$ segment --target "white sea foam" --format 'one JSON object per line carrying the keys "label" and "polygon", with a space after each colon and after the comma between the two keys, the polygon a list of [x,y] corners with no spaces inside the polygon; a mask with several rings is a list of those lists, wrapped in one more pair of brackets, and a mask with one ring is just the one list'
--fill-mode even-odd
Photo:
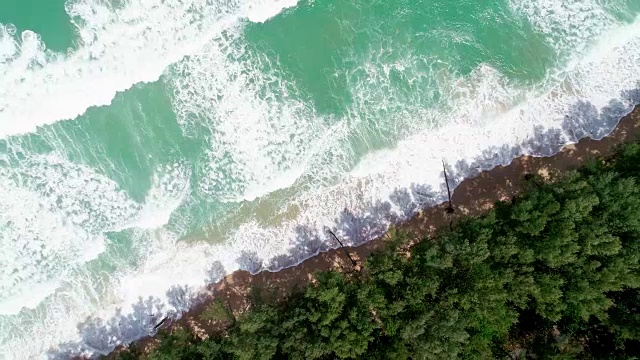
{"label": "white sea foam", "polygon": [[198,126],[198,137],[208,131],[210,150],[205,154],[199,191],[204,198],[230,201],[251,200],[275,190],[288,187],[295,182],[306,168],[306,164],[318,150],[318,145],[330,130],[308,105],[299,99],[295,84],[287,81],[286,76],[266,56],[254,53],[245,47],[240,37],[235,32],[227,32],[221,37],[216,38],[199,53],[173,66],[170,75],[174,88],[174,107],[179,120],[187,135]]}
{"label": "white sea foam", "polygon": [[[428,111],[395,114],[392,104],[379,103],[385,109],[369,109],[375,114],[403,118],[409,116],[431,126],[417,127],[393,148],[371,153],[347,173],[340,173],[341,167],[350,164],[350,152],[335,145],[358,132],[362,122],[353,117],[335,127],[339,130],[313,143],[305,132],[328,131],[315,113],[301,102],[294,86],[282,85],[272,99],[261,94],[261,86],[270,80],[282,81],[287,76],[277,71],[277,64],[265,64],[254,54],[242,54],[242,47],[228,51],[210,43],[203,52],[174,67],[189,81],[179,82],[174,102],[186,133],[193,127],[202,126],[211,133],[207,172],[217,170],[225,152],[230,153],[229,167],[243,186],[227,189],[239,199],[265,194],[279,187],[290,186],[295,179],[317,185],[316,179],[340,176],[331,186],[308,187],[292,201],[301,209],[298,214],[280,224],[270,226],[251,219],[238,227],[224,244],[190,243],[179,241],[181,233],[165,228],[148,229],[143,226],[127,230],[142,255],[141,265],[132,270],[124,270],[105,281],[105,291],[95,294],[91,291],[61,294],[60,290],[51,296],[69,296],[50,302],[44,314],[34,314],[35,324],[29,324],[30,334],[3,341],[5,356],[13,358],[38,357],[52,344],[70,341],[56,349],[57,354],[83,353],[88,355],[108,352],[116,345],[153,332],[153,326],[163,315],[190,307],[198,286],[239,268],[255,272],[265,269],[274,271],[297,263],[319,251],[336,246],[325,237],[325,227],[331,227],[349,243],[358,244],[382,233],[390,223],[411,215],[417,208],[444,199],[440,171],[442,158],[452,165],[452,183],[498,164],[506,164],[519,154],[551,155],[560,146],[584,136],[600,137],[613,127],[621,114],[630,109],[632,103],[621,95],[621,91],[635,89],[638,81],[637,66],[640,62],[640,22],[609,31],[602,29],[601,41],[589,51],[572,60],[560,75],[538,89],[524,89],[508,83],[499,72],[487,64],[480,66],[469,76],[450,82],[446,76],[439,85],[451,102]],[[169,197],[151,191],[146,199],[163,199],[156,203],[180,204],[188,187],[189,176],[180,165],[158,172],[156,189],[173,189]],[[389,89],[385,67],[412,66],[412,60],[371,69],[377,84],[351,83],[351,89],[365,104],[366,88]],[[209,100],[229,113],[233,126],[227,127],[207,111],[215,110]],[[282,133],[304,143],[309,150],[300,151],[290,147],[277,137]],[[71,288],[96,288],[86,275],[77,275]],[[198,190],[206,196],[218,186],[226,186],[216,179]],[[259,178],[278,179],[284,174],[292,177],[274,187]],[[258,115],[246,113],[232,101],[241,101]],[[87,316],[94,316],[94,321],[83,323],[78,334],[75,326]],[[291,166],[281,166],[281,160],[298,162],[293,175]],[[323,172],[328,163],[339,168],[328,176]],[[242,143],[241,130],[256,144]],[[317,126],[299,125],[298,115]],[[356,116],[367,108],[362,106],[347,116]],[[224,73],[212,64],[225,66],[231,75]],[[150,219],[140,215],[139,209],[131,219]],[[228,46],[239,46],[232,34]],[[273,118],[288,116],[279,124]],[[4,186],[16,188],[15,183],[7,182]],[[262,130],[252,134],[252,126]],[[115,309],[123,309],[114,317]]]}
{"label": "white sea foam", "polygon": [[293,7],[297,4],[298,0],[274,0],[270,2],[261,0],[251,0],[243,3],[242,8],[243,9],[242,13],[245,14],[248,19],[253,22],[264,22],[281,12],[284,9]]}
{"label": "white sea foam", "polygon": [[237,0],[128,0],[120,8],[98,0],[70,0],[65,8],[77,28],[79,48],[66,54],[48,51],[38,35],[31,31],[25,31],[16,38],[14,25],[0,25],[0,138],[35,131],[37,127],[65,119],[72,119],[82,114],[89,107],[109,104],[117,92],[126,90],[136,83],[156,81],[167,66],[196,51],[222,30],[236,26],[243,16],[258,21],[264,21],[287,7],[295,5],[293,0],[254,1],[248,2]]}
{"label": "white sea foam", "polygon": [[95,258],[104,251],[105,243],[103,233],[134,227],[152,229],[168,224],[170,214],[183,202],[189,188],[189,172],[182,166],[176,165],[168,167],[154,176],[154,182],[143,204],[136,203],[110,179],[85,166],[72,163],[54,155],[27,157],[21,166],[4,171],[0,179],[0,234],[2,281],[0,285],[0,315],[16,314],[23,308],[33,308],[54,291],[63,279],[79,266]]}
{"label": "white sea foam", "polygon": [[115,183],[86,167],[68,162],[55,155],[28,157],[20,167],[10,170],[4,169],[0,179],[2,191],[0,195],[0,234],[1,257],[0,310],[2,314],[15,314],[23,307],[34,307],[45,297],[76,267],[94,258],[104,250],[104,241],[101,232],[135,213],[138,207],[116,188]]}
{"label": "white sea foam", "polygon": [[[109,245],[104,233],[111,231],[131,231],[134,239],[139,238],[136,249],[143,257],[147,252],[145,238],[158,236],[155,229],[166,225],[175,209],[181,205],[188,192],[190,173],[183,164],[170,165],[158,170],[154,176],[151,187],[143,203],[136,203],[110,179],[83,165],[76,164],[56,155],[26,155],[20,165],[4,171],[0,178],[0,250],[0,267],[2,273],[0,285],[0,358],[14,359],[35,357],[43,354],[48,347],[61,341],[72,340],[77,336],[77,325],[90,315],[114,313],[113,299],[120,299],[114,291],[119,278],[106,277],[103,273],[90,271],[89,262],[101,256],[102,260],[118,266],[123,271],[129,268],[119,257],[104,253]],[[31,342],[34,337],[39,339],[37,347]],[[27,328],[29,333],[20,335]]]}
{"label": "white sea foam", "polygon": [[184,164],[170,164],[162,169],[158,169],[153,176],[151,187],[147,194],[138,214],[134,217],[133,221],[126,224],[123,228],[132,228],[153,229],[161,227],[169,222],[171,216],[176,209],[184,202],[190,191],[190,186],[189,182],[191,174],[189,168]]}
{"label": "white sea foam", "polygon": [[607,11],[600,1],[594,0],[509,0],[510,7],[516,14],[526,16],[535,28],[546,36],[551,45],[560,53],[565,56],[574,55],[585,49],[589,41],[597,37],[605,30],[615,25],[616,21]]}

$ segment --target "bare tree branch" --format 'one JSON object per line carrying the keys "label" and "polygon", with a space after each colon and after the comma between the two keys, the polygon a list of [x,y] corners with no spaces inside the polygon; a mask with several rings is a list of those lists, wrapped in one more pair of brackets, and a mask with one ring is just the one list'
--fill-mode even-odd
{"label": "bare tree branch", "polygon": [[447,174],[446,167],[444,160],[442,161],[443,165],[443,166],[445,181],[446,186],[448,195],[448,202],[447,213],[452,213],[455,211],[452,204],[451,193],[449,185],[448,178]]}
{"label": "bare tree branch", "polygon": [[154,331],[156,330],[164,324],[168,319],[169,318],[165,316],[159,323],[155,325],[153,329]]}
{"label": "bare tree branch", "polygon": [[334,232],[329,229],[327,229],[327,231],[339,244],[345,253],[346,255],[350,260],[353,266],[355,267],[357,266],[357,262],[353,259],[343,244],[335,234]]}

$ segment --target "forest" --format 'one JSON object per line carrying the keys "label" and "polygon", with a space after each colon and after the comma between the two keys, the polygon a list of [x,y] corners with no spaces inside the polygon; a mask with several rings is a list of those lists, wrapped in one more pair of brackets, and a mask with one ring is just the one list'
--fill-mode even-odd
{"label": "forest", "polygon": [[249,310],[236,317],[221,303],[212,304],[211,315],[229,318],[229,327],[223,332],[204,341],[183,330],[158,333],[159,345],[149,354],[141,355],[134,344],[117,356],[120,360],[141,358],[154,360],[193,359],[510,359],[640,359],[640,180],[640,143],[621,146],[614,157],[590,161],[579,169],[567,172],[558,181],[548,182],[536,176],[526,176],[526,191],[508,202],[501,202],[483,216],[464,219],[411,246],[406,235],[392,230],[388,247],[367,258],[359,271],[317,273],[316,282],[288,295],[285,299],[273,300],[267,294],[253,296]]}

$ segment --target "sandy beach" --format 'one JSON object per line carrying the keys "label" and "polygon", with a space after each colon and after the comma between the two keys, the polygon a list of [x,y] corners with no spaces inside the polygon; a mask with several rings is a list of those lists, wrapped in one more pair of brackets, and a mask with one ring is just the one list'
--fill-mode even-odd
{"label": "sandy beach", "polygon": [[[456,211],[451,214],[447,212],[447,203],[421,210],[416,216],[395,226],[397,230],[408,233],[414,242],[431,235],[437,229],[457,221],[462,217],[481,215],[493,206],[496,201],[507,200],[518,194],[523,188],[525,174],[537,174],[551,181],[564,171],[578,167],[594,157],[605,157],[611,154],[619,144],[640,139],[640,106],[621,120],[615,130],[608,136],[600,140],[585,138],[575,144],[565,146],[559,153],[550,157],[540,157],[524,156],[516,158],[507,166],[500,166],[463,181],[457,187],[452,195],[452,203]],[[333,269],[351,269],[352,265],[343,249],[338,248],[317,255],[304,261],[298,265],[275,272],[264,271],[254,275],[246,271],[237,271],[227,276],[218,283],[209,285],[203,293],[200,303],[174,322],[166,321],[159,327],[166,331],[171,331],[177,328],[186,328],[202,337],[223,330],[227,324],[203,319],[201,314],[214,300],[219,299],[230,306],[234,313],[240,314],[248,307],[247,296],[253,287],[273,289],[280,295],[286,294],[295,288],[312,281],[315,272]],[[385,244],[386,236],[381,236],[361,246],[346,248],[352,258],[360,263],[371,253]],[[139,348],[146,349],[154,343],[154,338],[150,337],[137,341]]]}

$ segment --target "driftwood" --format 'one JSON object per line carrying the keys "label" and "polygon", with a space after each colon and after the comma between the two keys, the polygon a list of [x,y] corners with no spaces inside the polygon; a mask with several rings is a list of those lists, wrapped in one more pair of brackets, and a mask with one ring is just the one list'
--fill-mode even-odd
{"label": "driftwood", "polygon": [[168,318],[166,315],[159,323],[155,325],[153,329],[154,331],[156,330],[164,324],[168,319]]}
{"label": "driftwood", "polygon": [[455,209],[453,208],[450,189],[448,179],[445,162],[443,161],[442,160],[443,166],[445,181],[446,186],[448,195],[448,202],[447,213],[454,213]]}
{"label": "driftwood", "polygon": [[329,229],[327,229],[327,231],[339,244],[351,262],[354,268],[355,267],[357,266],[357,262],[353,259],[343,244],[335,234],[334,232]]}

